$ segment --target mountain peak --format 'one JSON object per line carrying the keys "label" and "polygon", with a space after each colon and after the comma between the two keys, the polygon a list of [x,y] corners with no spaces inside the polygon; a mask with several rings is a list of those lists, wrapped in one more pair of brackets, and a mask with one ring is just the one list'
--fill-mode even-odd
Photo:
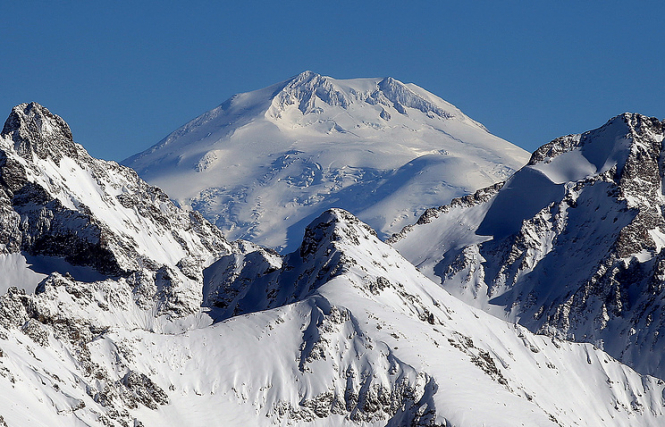
{"label": "mountain peak", "polygon": [[[20,280],[27,289],[33,288],[42,271],[48,272],[53,259],[61,259],[62,265],[53,268],[62,269],[86,280],[107,276],[124,277],[133,282],[137,292],[146,304],[159,304],[159,308],[181,314],[197,309],[199,296],[197,268],[212,261],[219,254],[229,252],[229,246],[219,231],[197,214],[178,209],[162,191],[143,182],[131,169],[93,158],[80,146],[73,142],[70,129],[63,119],[36,103],[16,105],[5,125],[0,140],[0,220],[4,225],[0,230],[0,256],[33,256],[32,266]],[[0,291],[8,281],[0,276]]]}
{"label": "mountain peak", "polygon": [[526,152],[490,134],[483,126],[469,118],[453,105],[413,84],[405,84],[391,77],[377,78],[337,79],[306,70],[290,79],[262,89],[236,95],[220,106],[187,123],[153,147],[124,161],[144,178],[163,189],[182,205],[198,210],[224,230],[231,239],[243,238],[288,253],[296,249],[305,226],[320,213],[334,206],[348,210],[385,236],[390,235],[420,216],[427,207],[444,205],[452,199],[505,179],[528,159]]}
{"label": "mountain peak", "polygon": [[275,93],[272,102],[268,115],[277,118],[281,118],[281,113],[287,109],[290,105],[296,105],[298,109],[304,115],[310,113],[323,111],[317,104],[317,99],[331,106],[339,106],[346,109],[352,101],[349,97],[339,86],[334,84],[332,79],[310,71],[305,71],[289,80],[279,91]]}
{"label": "mountain peak", "polygon": [[[665,373],[665,360],[643,358],[645,348],[652,354],[662,354],[663,344],[657,340],[665,325],[662,294],[665,265],[665,199],[662,188],[665,171],[663,164],[665,132],[661,120],[639,114],[625,113],[612,118],[600,128],[580,134],[558,138],[537,150],[528,164],[513,175],[502,188],[480,203],[454,206],[438,210],[436,218],[413,227],[394,246],[431,278],[438,278],[444,287],[465,300],[510,320],[515,319],[532,330],[563,336],[570,339],[600,344],[609,353],[645,373],[661,376]],[[432,243],[426,243],[431,236],[441,236]]]}
{"label": "mountain peak", "polygon": [[382,94],[392,105],[396,110],[403,114],[406,114],[406,107],[416,109],[426,114],[431,118],[435,115],[441,118],[448,119],[454,117],[452,113],[444,110],[433,102],[416,93],[410,89],[403,83],[391,77],[386,77],[378,83],[378,87]]}
{"label": "mountain peak", "polygon": [[15,105],[5,123],[1,135],[10,138],[14,143],[14,148],[22,157],[27,158],[33,153],[42,159],[50,157],[58,164],[63,155],[77,158],[77,150],[68,124],[60,117],[52,113],[45,107],[34,102]]}
{"label": "mountain peak", "polygon": [[310,255],[317,252],[324,247],[328,247],[329,243],[344,242],[348,242],[358,245],[360,242],[359,238],[363,238],[368,239],[370,235],[376,237],[376,233],[373,229],[345,210],[337,208],[333,208],[326,211],[306,227],[304,238],[299,253],[302,258],[306,258]]}
{"label": "mountain peak", "polygon": [[628,147],[635,141],[654,133],[662,134],[663,124],[659,119],[636,113],[625,112],[610,119],[600,128],[580,134],[572,134],[557,138],[537,149],[532,155],[528,164],[533,165],[543,162],[549,162],[555,157],[578,148],[588,151],[594,151],[598,152],[619,149],[619,144],[624,146],[628,143]]}
{"label": "mountain peak", "polygon": [[310,70],[305,70],[292,78],[290,81],[301,81],[310,80],[314,78],[324,77],[318,73],[314,72]]}
{"label": "mountain peak", "polygon": [[383,108],[394,108],[398,113],[407,116],[409,108],[418,110],[432,118],[437,117],[445,119],[449,119],[455,116],[452,112],[444,109],[431,99],[416,92],[403,83],[391,77],[386,77],[382,79],[363,79],[363,83],[357,87],[347,81],[341,81],[310,71],[304,71],[286,82],[273,96],[271,107],[268,115],[278,119],[282,118],[282,114],[290,105],[297,105],[298,110],[304,115],[312,113],[321,114],[327,106],[347,109],[352,104],[358,103],[371,105],[379,109],[381,118],[386,121],[390,119],[390,113]]}

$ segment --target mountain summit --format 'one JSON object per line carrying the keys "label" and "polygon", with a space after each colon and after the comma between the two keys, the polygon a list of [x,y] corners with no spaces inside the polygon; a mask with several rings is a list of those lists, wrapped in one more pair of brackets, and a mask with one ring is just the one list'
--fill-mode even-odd
{"label": "mountain summit", "polygon": [[347,209],[375,228],[383,238],[412,222],[428,207],[446,204],[452,199],[504,179],[528,160],[527,153],[490,133],[451,104],[413,84],[405,84],[393,78],[339,80],[306,71],[286,81],[257,91],[235,95],[221,105],[186,124],[153,147],[124,161],[149,182],[162,188],[182,206],[198,210],[222,229],[229,238],[246,238],[256,243],[286,251],[295,249],[306,225],[325,209],[336,207]]}
{"label": "mountain summit", "polygon": [[31,293],[51,272],[58,271],[86,280],[100,280],[105,277],[124,278],[133,284],[137,300],[145,300],[145,304],[170,315],[190,314],[200,306],[201,295],[199,283],[202,278],[199,270],[223,254],[230,253],[231,247],[218,230],[195,212],[186,212],[176,207],[162,191],[145,183],[130,168],[93,158],[79,145],[73,141],[70,129],[64,120],[36,102],[14,107],[0,134],[0,272],[0,292],[16,285]]}

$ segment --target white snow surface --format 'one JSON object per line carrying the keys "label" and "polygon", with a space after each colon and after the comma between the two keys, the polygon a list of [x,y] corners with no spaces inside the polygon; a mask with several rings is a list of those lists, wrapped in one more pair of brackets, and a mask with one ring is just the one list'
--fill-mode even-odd
{"label": "white snow surface", "polygon": [[163,189],[182,206],[196,209],[221,228],[229,239],[243,238],[287,253],[296,247],[306,225],[324,210],[331,207],[344,207],[375,228],[383,238],[415,220],[427,207],[443,205],[456,197],[505,179],[528,160],[528,153],[490,133],[451,104],[413,84],[404,84],[392,78],[339,80],[307,71],[287,81],[256,91],[237,95],[178,129],[153,147],[124,161],[150,183]]}
{"label": "white snow surface", "polygon": [[[575,344],[529,333],[525,328],[501,321],[459,301],[417,271],[391,247],[378,240],[370,229],[342,210],[324,213],[310,228],[316,233],[303,258],[296,252],[285,258],[288,266],[254,282],[247,294],[260,294],[268,283],[294,271],[312,271],[317,277],[291,301],[264,309],[263,305],[245,306],[246,313],[213,324],[202,313],[166,332],[167,319],[157,320],[131,303],[131,294],[125,285],[108,280],[87,285],[83,297],[72,291],[82,285],[58,276],[35,299],[37,309],[47,317],[59,313],[71,324],[91,325],[102,332],[85,340],[90,362],[82,363],[77,347],[46,323],[28,328],[0,327],[0,391],[11,398],[0,401],[0,412],[8,425],[63,426],[118,424],[119,420],[141,422],[146,426],[216,425],[389,426],[413,425],[496,426],[659,426],[664,422],[663,382],[638,374],[589,344]],[[118,386],[131,374],[148,376],[153,385],[145,389]],[[139,401],[158,387],[167,397],[168,403],[154,404],[152,409]],[[320,274],[340,266],[341,274],[326,278]]]}

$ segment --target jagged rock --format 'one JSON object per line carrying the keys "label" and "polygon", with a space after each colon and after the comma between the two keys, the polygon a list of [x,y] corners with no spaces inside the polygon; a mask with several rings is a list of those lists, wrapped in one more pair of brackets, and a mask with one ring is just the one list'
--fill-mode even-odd
{"label": "jagged rock", "polygon": [[41,159],[51,158],[58,166],[63,156],[77,158],[79,152],[73,141],[72,133],[66,122],[61,118],[53,114],[45,108],[33,102],[28,104],[22,104],[14,108],[5,123],[1,135],[10,137],[14,143],[14,150],[27,160],[31,160],[34,154]]}
{"label": "jagged rock", "polygon": [[158,386],[152,382],[149,377],[142,373],[137,373],[131,370],[123,378],[121,382],[131,394],[129,397],[125,397],[129,402],[130,407],[136,407],[135,401],[151,409],[156,409],[160,405],[166,405],[169,401],[168,397],[164,391]]}

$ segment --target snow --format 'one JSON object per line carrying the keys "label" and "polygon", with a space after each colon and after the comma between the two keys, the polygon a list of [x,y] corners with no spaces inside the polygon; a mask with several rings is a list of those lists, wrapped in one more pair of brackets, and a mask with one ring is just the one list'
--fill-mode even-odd
{"label": "snow", "polygon": [[554,201],[564,197],[564,185],[553,183],[547,176],[536,169],[528,166],[521,169],[510,178],[500,192],[493,200],[485,217],[478,227],[477,231],[478,235],[491,236],[498,240],[519,231],[524,220],[531,218],[542,209]]}
{"label": "snow", "polygon": [[[565,425],[657,426],[663,424],[663,383],[654,378],[640,375],[588,344],[575,344],[529,333],[525,328],[504,322],[463,303],[423,276],[398,253],[372,235],[370,230],[340,210],[323,214],[310,228],[322,230],[311,242],[317,250],[304,258],[292,253],[285,269],[273,272],[270,280],[299,271],[318,271],[343,259],[352,260],[342,274],[326,280],[309,279],[312,285],[293,301],[259,311],[245,305],[246,312],[216,323],[192,322],[190,329],[171,334],[136,326],[135,306],[111,302],[98,292],[95,299],[108,302],[109,311],[100,318],[98,309],[58,288],[49,288],[38,297],[43,303],[107,329],[87,345],[101,381],[121,380],[129,370],[145,374],[168,395],[169,403],[152,409],[142,405],[120,407],[145,425],[353,425],[374,426],[410,424],[414,411],[435,411],[430,420],[460,426]],[[0,411],[9,425],[98,425],[94,411],[106,412],[92,397],[102,385],[88,384],[90,396],[83,385],[90,381],[68,353],[67,346],[50,335],[48,346],[37,345],[18,329],[1,329],[9,335],[1,341],[3,353],[0,363],[13,377],[0,376],[0,392],[13,397],[0,403]],[[377,402],[376,412],[355,411],[356,420],[344,409],[334,413],[326,395],[354,406],[350,393],[355,390],[363,400],[382,388],[393,391]],[[399,383],[408,386],[414,402],[401,399]],[[383,413],[392,398],[398,406],[393,416]],[[369,290],[380,276],[386,280],[384,288]],[[252,285],[258,293],[267,282],[259,279]]]}
{"label": "snow", "polygon": [[547,162],[539,163],[533,166],[532,169],[540,171],[551,181],[556,184],[562,184],[573,181],[578,181],[597,173],[597,168],[584,155],[581,149],[577,149],[569,152],[565,155],[556,157]]}
{"label": "snow", "polygon": [[306,71],[290,80],[267,88],[235,96],[174,132],[157,145],[124,161],[149,182],[163,189],[182,206],[198,210],[220,227],[230,239],[243,238],[287,253],[297,246],[305,226],[324,210],[331,207],[344,207],[369,223],[385,238],[415,220],[428,207],[442,205],[457,197],[504,179],[527,161],[527,152],[488,133],[484,127],[466,116],[454,106],[412,84],[405,85],[393,79],[363,79],[339,80]]}
{"label": "snow", "polygon": [[13,253],[11,254],[4,254],[0,255],[0,270],[2,273],[0,276],[0,294],[5,294],[10,287],[17,287],[24,290],[29,293],[33,293],[36,287],[47,275],[36,272],[32,270],[24,255],[20,253]]}
{"label": "snow", "polygon": [[11,253],[9,254],[0,254],[0,270],[2,273],[0,276],[0,294],[5,294],[10,287],[16,287],[23,290],[27,293],[33,293],[40,282],[53,272],[58,272],[62,274],[68,274],[80,281],[89,282],[102,280],[106,277],[88,267],[78,266],[72,265],[61,258],[56,257],[38,256],[33,256],[23,253]]}

